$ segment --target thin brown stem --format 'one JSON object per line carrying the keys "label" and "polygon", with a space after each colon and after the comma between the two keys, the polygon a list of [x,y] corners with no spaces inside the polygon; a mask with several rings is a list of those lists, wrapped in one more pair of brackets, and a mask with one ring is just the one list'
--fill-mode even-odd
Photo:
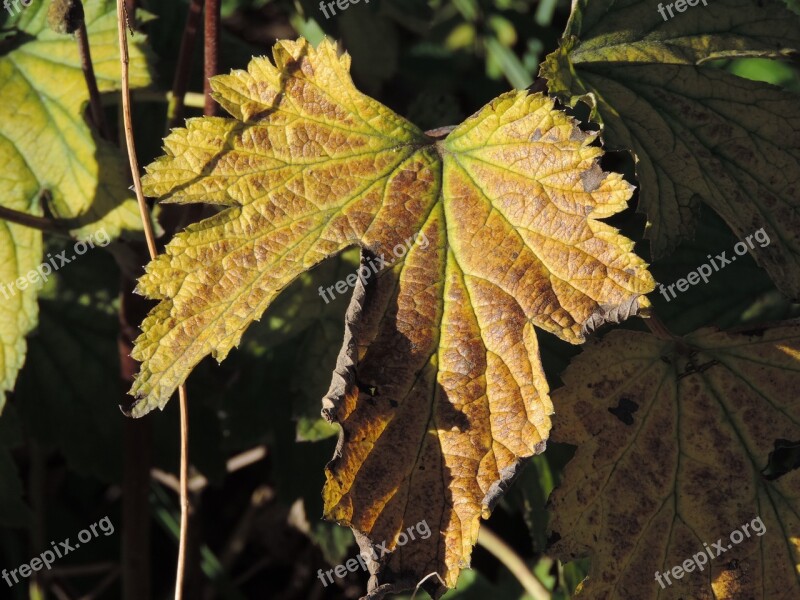
{"label": "thin brown stem", "polygon": [[185,385],[179,387],[181,439],[180,493],[181,511],[181,524],[176,582],[175,600],[183,600],[183,583],[186,571],[186,559],[188,543],[188,527],[191,510],[191,505],[189,499],[188,471],[189,467],[188,430],[188,404]]}
{"label": "thin brown stem", "polygon": [[495,556],[499,561],[503,563],[516,578],[528,594],[535,600],[547,600],[551,599],[551,594],[536,577],[518,554],[500,538],[484,525],[479,529],[478,544]]}
{"label": "thin brown stem", "polygon": [[656,315],[654,311],[651,308],[643,320],[646,325],[655,336],[661,339],[668,340],[674,340],[676,337]]}
{"label": "thin brown stem", "polygon": [[179,126],[184,117],[185,109],[185,98],[188,87],[188,82],[197,35],[203,10],[203,0],[191,0],[189,7],[185,26],[183,31],[171,97],[168,106],[168,127],[173,128]]}
{"label": "thin brown stem", "polygon": [[42,231],[68,237],[67,233],[69,229],[67,225],[55,219],[37,216],[15,210],[4,206],[0,206],[0,219]]}
{"label": "thin brown stem", "polygon": [[111,136],[105,116],[92,62],[87,30],[83,19],[81,19],[78,29],[76,33],[82,70],[86,81],[89,94],[91,112],[93,124],[106,140],[110,140]]}
{"label": "thin brown stem", "polygon": [[[146,549],[149,542],[149,531],[146,516],[147,498],[147,476],[150,466],[151,423],[144,422],[126,424],[124,441],[126,453],[124,486],[126,493],[123,505],[123,520],[127,527],[123,535],[123,600],[145,597],[150,593],[150,578],[146,555],[141,551]],[[150,212],[143,195],[133,136],[129,79],[129,58],[127,40],[127,8],[123,0],[117,0],[118,31],[121,61],[122,126],[141,218],[144,228],[149,255],[153,259],[157,253]],[[122,336],[132,339],[131,333],[122,331]],[[130,456],[131,448],[137,445],[142,445]],[[123,373],[126,379],[132,379],[133,373]],[[123,361],[120,366],[124,367],[128,364]],[[125,345],[129,344],[126,338]]]}
{"label": "thin brown stem", "polygon": [[[125,0],[117,0],[118,33],[121,62],[121,88],[124,128],[132,178],[151,260],[156,259],[157,251],[150,212],[144,197],[136,154],[132,122],[129,77],[129,57],[125,16]],[[188,441],[188,403],[185,385],[181,385],[179,388],[180,404],[181,436],[181,526],[178,562],[177,566],[175,600],[182,600],[185,569],[186,545],[190,507],[188,492],[188,470],[189,464]]]}
{"label": "thin brown stem", "polygon": [[217,106],[211,95],[210,79],[219,73],[219,52],[220,36],[221,4],[220,0],[205,0],[204,60],[204,89],[206,97],[204,113],[207,117],[215,115]]}
{"label": "thin brown stem", "polygon": [[122,107],[123,114],[125,137],[130,168],[137,200],[146,238],[148,249],[151,259],[155,258],[158,254],[155,242],[155,237],[150,212],[145,200],[142,188],[138,160],[136,155],[132,124],[129,73],[129,54],[128,50],[124,0],[117,0],[119,47],[120,45]]}

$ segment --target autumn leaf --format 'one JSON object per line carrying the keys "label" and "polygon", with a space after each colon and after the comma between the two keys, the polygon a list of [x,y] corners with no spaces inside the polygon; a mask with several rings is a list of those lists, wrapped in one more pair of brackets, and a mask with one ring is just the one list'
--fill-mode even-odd
{"label": "autumn leaf", "polygon": [[[707,328],[675,340],[664,340],[645,333],[617,330],[588,346],[564,373],[564,386],[553,393],[556,415],[551,440],[579,446],[551,500],[551,553],[565,561],[589,554],[592,568],[578,598],[606,599],[629,598],[756,599],[765,600],[798,598],[800,589],[797,566],[800,561],[800,470],[768,469],[786,443],[800,441],[800,371],[800,322],[794,322],[723,332]],[[700,571],[701,557],[678,578],[656,580],[653,574],[668,572],[704,551],[706,543],[712,553]]]}
{"label": "autumn leaf", "polygon": [[[351,305],[346,343],[326,406],[326,416],[343,424],[343,434],[324,492],[328,516],[392,550],[390,587],[412,586],[434,569],[450,587],[468,561],[481,515],[487,515],[520,459],[544,448],[551,409],[534,326],[578,344],[593,326],[637,313],[655,284],[629,241],[599,219],[624,210],[632,188],[617,174],[604,174],[597,163],[602,150],[544,95],[512,92],[500,96],[443,138],[429,135],[355,89],[348,74],[350,59],[326,40],[316,49],[303,40],[277,42],[273,63],[256,57],[247,69],[213,79],[216,100],[235,118],[195,118],[166,138],[166,154],[147,169],[145,192],[175,203],[208,202],[229,208],[176,236],[140,280],[139,291],[161,301],[146,319],[133,356],[143,364],[132,391],[140,399],[131,413],[137,417],[165,404],[196,363],[209,353],[221,361],[282,290],[306,270],[351,246],[360,246],[376,290],[356,292]],[[399,550],[396,535],[419,523],[423,513],[434,534]],[[412,495],[426,501],[407,502]]]}
{"label": "autumn leaf", "polygon": [[[35,215],[42,215],[41,194],[49,191],[51,213],[69,223],[76,238],[86,238],[101,230],[114,238],[121,230],[141,228],[136,206],[129,193],[122,159],[114,146],[98,138],[86,123],[84,115],[88,94],[75,39],[52,31],[46,26],[47,3],[40,2],[23,10],[18,22],[19,38],[5,41],[14,48],[0,57],[0,162],[4,167],[0,185],[0,201],[5,207]],[[33,229],[3,221],[0,225],[0,282],[4,296],[0,302],[0,413],[5,401],[5,391],[11,390],[25,356],[25,336],[37,323],[36,288],[33,281],[17,288],[12,283],[25,276],[42,262],[42,233]],[[88,0],[85,4],[85,16],[98,85],[102,92],[119,88],[119,54],[117,44],[115,1],[107,0]],[[144,36],[138,36],[131,48],[131,86],[146,86],[150,81]]]}
{"label": "autumn leaf", "polygon": [[800,184],[800,119],[797,95],[763,83],[742,79],[708,65],[711,59],[743,57],[783,58],[797,53],[800,48],[800,19],[777,0],[721,0],[689,7],[664,21],[655,3],[611,0],[575,1],[572,14],[558,50],[546,58],[541,70],[550,90],[572,105],[582,99],[593,107],[593,117],[601,123],[603,141],[612,149],[634,151],[640,186],[640,210],[648,216],[647,234],[655,257],[667,255],[682,238],[693,235],[701,201],[717,212],[740,239],[764,226],[775,243],[751,252],[783,292],[795,298],[800,296],[800,211],[798,207]]}

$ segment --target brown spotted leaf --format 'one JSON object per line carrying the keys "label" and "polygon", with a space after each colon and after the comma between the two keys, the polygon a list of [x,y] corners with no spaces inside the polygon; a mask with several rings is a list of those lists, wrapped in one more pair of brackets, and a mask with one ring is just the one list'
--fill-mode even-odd
{"label": "brown spotted leaf", "polygon": [[[640,185],[639,210],[647,215],[646,233],[655,257],[667,255],[683,238],[693,236],[700,204],[705,202],[742,240],[763,227],[774,243],[750,251],[783,293],[797,299],[800,293],[800,96],[764,83],[745,80],[710,65],[713,59],[744,57],[786,58],[800,53],[800,17],[787,9],[781,0],[710,0],[691,6],[684,3],[629,0],[574,0],[572,13],[559,47],[542,64],[541,75],[548,80],[548,89],[572,106],[581,100],[591,105],[593,118],[601,123],[603,141],[610,149],[633,151]],[[658,7],[667,6],[672,16],[659,14]]]}
{"label": "brown spotted leaf", "polygon": [[[624,210],[632,189],[619,175],[604,173],[597,164],[601,151],[548,97],[521,91],[501,95],[442,139],[427,134],[354,88],[348,73],[349,59],[326,40],[317,50],[303,40],[277,43],[273,60],[254,58],[248,70],[213,79],[217,99],[234,118],[196,118],[166,138],[167,155],[149,167],[145,190],[170,202],[209,202],[229,208],[176,236],[140,281],[140,291],[161,301],[146,319],[133,356],[143,363],[133,391],[140,399],[135,416],[163,406],[198,361],[210,353],[221,361],[246,329],[299,274],[351,246],[362,247],[370,290],[355,294],[348,323],[348,338],[326,406],[328,417],[342,424],[343,436],[325,488],[326,514],[391,552],[391,563],[375,565],[374,593],[411,586],[435,570],[450,587],[469,560],[481,515],[487,515],[520,459],[542,449],[549,431],[550,399],[540,361],[535,325],[575,344],[584,341],[584,326],[637,313],[654,283],[630,241],[598,219]],[[399,534],[425,521],[433,533],[408,545],[397,544]],[[356,279],[321,291],[322,297],[349,292]]]}
{"label": "brown spotted leaf", "polygon": [[562,482],[551,497],[551,552],[564,561],[589,554],[592,563],[590,573],[578,598],[604,599],[789,600],[800,596],[800,471],[781,459],[800,441],[800,323],[795,322],[726,333],[706,328],[681,339],[664,340],[645,333],[617,330],[589,346],[564,373],[565,386],[552,394],[557,410],[551,440],[579,446]]}

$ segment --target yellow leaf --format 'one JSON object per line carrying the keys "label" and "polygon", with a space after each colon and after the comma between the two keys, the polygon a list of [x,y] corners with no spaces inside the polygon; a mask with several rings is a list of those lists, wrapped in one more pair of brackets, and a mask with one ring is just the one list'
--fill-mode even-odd
{"label": "yellow leaf", "polygon": [[[0,181],[0,203],[22,213],[41,215],[40,192],[47,190],[52,200],[50,207],[54,215],[69,221],[77,238],[86,238],[101,230],[114,238],[122,229],[141,229],[135,203],[131,198],[121,156],[111,144],[97,138],[87,125],[84,116],[88,94],[75,39],[49,30],[46,23],[47,3],[41,2],[24,10],[18,25],[23,34],[32,37],[0,58],[0,162],[4,171]],[[25,336],[37,323],[36,287],[32,282],[23,288],[14,284],[42,263],[42,233],[35,230],[3,221],[0,225],[0,334],[0,413],[5,400],[4,392],[12,389],[25,355]],[[85,4],[85,17],[98,84],[101,91],[110,91],[119,87],[119,56],[117,47],[115,3],[108,0],[88,0]],[[144,86],[150,82],[143,36],[139,36],[131,48],[132,86]]]}
{"label": "yellow leaf", "polygon": [[[166,138],[167,155],[149,167],[144,187],[169,202],[209,202],[230,208],[176,236],[140,281],[139,290],[162,301],[148,316],[133,354],[143,365],[132,391],[141,399],[132,411],[136,417],[165,404],[196,363],[209,353],[222,360],[248,327],[299,274],[350,246],[360,246],[374,285],[355,294],[347,325],[351,343],[346,343],[326,406],[327,417],[342,424],[345,435],[329,472],[325,495],[327,515],[365,535],[363,544],[386,542],[395,552],[383,575],[394,589],[411,586],[435,569],[451,587],[468,561],[481,515],[487,516],[520,459],[544,448],[552,412],[534,325],[577,344],[598,324],[637,313],[654,283],[630,241],[599,220],[625,208],[632,189],[619,175],[605,173],[596,165],[602,150],[545,96],[519,91],[500,96],[446,136],[428,135],[355,89],[348,75],[349,58],[325,40],[317,50],[303,40],[276,44],[273,63],[256,57],[247,69],[213,80],[216,98],[235,119],[195,119]],[[397,535],[424,520],[434,529],[431,537],[397,549]],[[406,501],[412,494],[426,499],[421,503]]]}

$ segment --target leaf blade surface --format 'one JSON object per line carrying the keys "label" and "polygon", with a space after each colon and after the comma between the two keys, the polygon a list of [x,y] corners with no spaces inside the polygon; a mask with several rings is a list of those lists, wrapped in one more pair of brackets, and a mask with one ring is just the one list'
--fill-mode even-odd
{"label": "leaf blade surface", "polygon": [[[346,337],[323,412],[343,429],[336,455],[328,468],[324,495],[326,516],[354,528],[363,549],[385,541],[393,552],[372,565],[371,597],[411,587],[435,569],[451,587],[468,562],[482,516],[487,517],[523,458],[544,449],[552,408],[539,356],[536,325],[577,344],[593,326],[638,312],[655,284],[629,240],[598,220],[624,209],[633,189],[619,175],[604,173],[597,164],[602,151],[543,95],[513,92],[500,96],[442,139],[430,137],[356,90],[347,76],[348,59],[325,41],[316,50],[302,40],[277,43],[273,62],[256,58],[247,70],[214,80],[220,101],[235,119],[195,119],[166,139],[167,155],[148,168],[145,191],[176,203],[206,201],[228,208],[176,236],[139,282],[139,291],[162,301],[146,319],[133,356],[144,362],[132,392],[141,399],[132,412],[136,417],[164,404],[197,361],[209,353],[221,360],[279,293],[303,272],[352,245],[362,248],[362,265],[346,323]],[[397,536],[425,520],[431,528],[429,536],[404,545]]]}

